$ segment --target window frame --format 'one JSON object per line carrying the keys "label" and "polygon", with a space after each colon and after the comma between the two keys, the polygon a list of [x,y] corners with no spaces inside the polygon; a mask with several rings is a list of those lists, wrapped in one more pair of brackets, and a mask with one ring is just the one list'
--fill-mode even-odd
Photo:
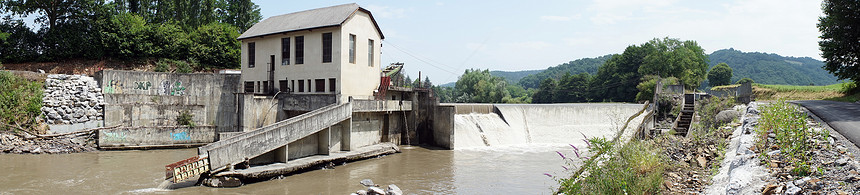
{"label": "window frame", "polygon": [[300,64],[304,64],[304,36],[297,36],[293,39],[295,39],[295,47],[294,51],[295,55],[295,63],[296,65]]}
{"label": "window frame", "polygon": [[281,54],[282,60],[282,64],[280,65],[290,65],[290,41],[291,43],[290,37],[286,37],[281,39],[281,44],[282,50]]}
{"label": "window frame", "polygon": [[322,33],[322,39],[321,37],[322,43],[322,63],[331,63],[332,61],[332,53],[333,47],[332,32],[327,32],[329,33]]}
{"label": "window frame", "polygon": [[356,39],[356,35],[352,34],[349,34],[349,63],[355,64],[356,62]]}
{"label": "window frame", "polygon": [[248,56],[248,68],[254,68],[255,66],[255,61],[256,63],[255,56],[256,53],[255,48],[255,42],[249,42],[248,44],[247,42]]}
{"label": "window frame", "polygon": [[368,39],[368,66],[370,67],[374,67],[374,40],[372,39]]}

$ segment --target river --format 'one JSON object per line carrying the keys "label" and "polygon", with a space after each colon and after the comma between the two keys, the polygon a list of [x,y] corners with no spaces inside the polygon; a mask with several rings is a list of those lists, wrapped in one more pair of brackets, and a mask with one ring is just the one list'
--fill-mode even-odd
{"label": "river", "polygon": [[222,194],[347,194],[365,188],[358,183],[363,179],[370,179],[381,185],[396,184],[408,194],[549,194],[556,185],[555,180],[543,174],[564,175],[562,165],[566,164],[554,151],[562,151],[569,156],[574,155],[569,147],[542,145],[523,145],[457,150],[437,150],[418,147],[404,146],[401,153],[340,165],[332,169],[315,170],[272,180],[248,184],[238,188],[215,188],[192,186],[169,190],[163,190],[156,188],[164,179],[164,165],[195,155],[196,149],[151,150],[141,151],[104,151],[89,153],[50,155],[30,155],[0,154],[0,168],[5,171],[0,178],[0,194],[207,194],[211,193]]}

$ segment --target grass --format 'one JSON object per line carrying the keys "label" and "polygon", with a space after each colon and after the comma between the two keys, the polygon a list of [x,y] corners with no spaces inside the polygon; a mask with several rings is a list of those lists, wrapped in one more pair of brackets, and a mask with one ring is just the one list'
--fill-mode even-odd
{"label": "grass", "polygon": [[[854,102],[860,99],[860,93],[857,93],[853,83],[844,83],[821,86],[806,86],[784,85],[770,85],[753,83],[753,93],[755,96],[756,100],[777,100],[781,99],[788,100],[828,100],[850,102]],[[721,86],[713,87],[712,90],[722,90],[737,87],[740,85],[727,85],[725,86]]]}

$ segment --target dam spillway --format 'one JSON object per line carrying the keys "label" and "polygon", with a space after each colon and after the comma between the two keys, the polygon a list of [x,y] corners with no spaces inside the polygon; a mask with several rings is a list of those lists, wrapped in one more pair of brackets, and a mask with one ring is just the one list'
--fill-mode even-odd
{"label": "dam spillway", "polygon": [[[574,142],[581,142],[586,137],[602,137],[611,138],[625,123],[629,117],[634,115],[643,108],[644,104],[604,103],[577,103],[575,104],[531,104],[527,105],[515,104],[448,104],[455,106],[457,110],[454,119],[454,148],[458,149],[495,146],[525,145],[532,144],[570,144]],[[635,129],[641,122],[643,117],[639,116],[630,121],[628,128],[624,135],[628,137],[634,132],[630,129]]]}

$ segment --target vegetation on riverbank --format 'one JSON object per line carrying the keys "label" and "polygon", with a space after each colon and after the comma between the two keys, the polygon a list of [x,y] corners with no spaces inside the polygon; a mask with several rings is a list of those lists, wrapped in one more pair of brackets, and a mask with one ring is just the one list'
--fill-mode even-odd
{"label": "vegetation on riverbank", "polygon": [[24,130],[30,131],[36,129],[38,125],[38,119],[41,114],[42,100],[43,95],[42,90],[43,82],[33,81],[29,81],[5,71],[0,71],[0,124],[3,124],[0,129],[4,131],[13,130],[13,131]]}
{"label": "vegetation on riverbank", "polygon": [[725,152],[733,127],[738,125],[736,112],[730,119],[717,119],[717,115],[722,111],[731,109],[736,103],[730,98],[714,98],[701,102],[699,114],[702,118],[713,118],[706,124],[695,124],[687,137],[664,134],[648,140],[632,140],[622,147],[612,147],[613,143],[601,138],[593,138],[589,140],[589,153],[597,155],[590,157],[578,157],[585,160],[579,165],[583,167],[581,172],[576,172],[571,176],[559,179],[559,192],[567,194],[625,194],[694,193],[701,192],[719,168]]}
{"label": "vegetation on riverbank", "polygon": [[[855,102],[860,100],[860,90],[858,90],[855,83],[851,82],[845,82],[845,83],[822,86],[807,86],[785,85],[770,85],[753,83],[753,93],[756,100],[776,100],[780,99],[789,100],[828,100],[850,102]],[[711,90],[719,90],[732,88],[740,86],[737,84],[735,85],[729,85],[713,87]]]}
{"label": "vegetation on riverbank", "polygon": [[791,171],[792,175],[801,176],[809,175],[812,170],[807,162],[810,156],[808,152],[812,145],[810,140],[814,133],[830,133],[827,131],[813,132],[806,122],[807,115],[798,108],[798,106],[788,103],[783,100],[779,100],[776,102],[762,106],[759,123],[756,129],[757,139],[756,146],[760,151],[760,156],[767,163],[771,163],[768,159],[767,153],[772,150],[780,150],[779,155],[785,157],[787,161],[793,169]]}

